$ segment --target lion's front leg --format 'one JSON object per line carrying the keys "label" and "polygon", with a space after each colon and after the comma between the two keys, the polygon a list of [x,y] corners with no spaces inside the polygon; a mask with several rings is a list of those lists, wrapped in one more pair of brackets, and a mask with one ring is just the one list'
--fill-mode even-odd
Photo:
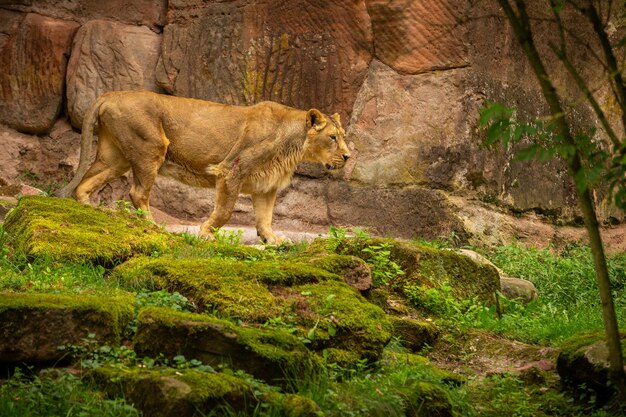
{"label": "lion's front leg", "polygon": [[208,220],[201,224],[199,235],[213,240],[215,231],[227,223],[230,218],[240,191],[241,186],[241,182],[235,179],[218,178],[216,181],[215,205],[213,211]]}
{"label": "lion's front leg", "polygon": [[252,194],[252,201],[255,213],[257,233],[261,240],[269,244],[279,244],[286,240],[274,234],[272,230],[272,223],[273,211],[276,199],[276,190],[265,193]]}

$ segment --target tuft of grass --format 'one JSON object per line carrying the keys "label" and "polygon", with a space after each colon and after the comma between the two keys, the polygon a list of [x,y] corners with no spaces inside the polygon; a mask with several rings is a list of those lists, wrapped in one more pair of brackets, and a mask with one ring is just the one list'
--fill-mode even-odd
{"label": "tuft of grass", "polygon": [[15,417],[43,417],[58,416],[77,417],[88,416],[111,417],[137,417],[141,414],[123,399],[107,400],[102,393],[84,384],[79,378],[68,373],[53,370],[49,371],[43,371],[37,375],[28,375],[17,368],[14,373],[7,381],[0,384],[0,416]]}

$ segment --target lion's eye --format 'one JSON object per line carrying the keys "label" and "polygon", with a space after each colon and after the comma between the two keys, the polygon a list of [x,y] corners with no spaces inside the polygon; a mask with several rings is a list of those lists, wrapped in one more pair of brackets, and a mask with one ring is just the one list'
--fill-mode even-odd
{"label": "lion's eye", "polygon": [[338,140],[337,139],[337,136],[335,135],[330,135],[330,139],[334,141]]}

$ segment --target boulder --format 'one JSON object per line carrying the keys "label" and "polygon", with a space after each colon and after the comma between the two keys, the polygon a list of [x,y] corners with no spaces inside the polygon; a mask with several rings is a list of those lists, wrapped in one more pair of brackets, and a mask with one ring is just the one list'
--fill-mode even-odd
{"label": "boulder", "polygon": [[[605,333],[601,331],[576,334],[562,343],[560,352],[557,359],[557,370],[565,386],[574,391],[578,391],[582,387],[595,393],[597,403],[600,407],[609,400],[614,392],[609,382],[609,359]],[[622,332],[621,337],[622,354],[626,356],[626,333]]]}
{"label": "boulder", "polygon": [[353,256],[349,256],[330,254],[317,256],[307,259],[307,263],[336,274],[342,277],[347,284],[363,293],[369,291],[372,286],[372,277],[371,270],[367,263],[360,258]]}
{"label": "boulder", "polygon": [[130,24],[148,26],[157,32],[165,24],[166,0],[118,0],[78,2],[70,0],[1,0],[0,5],[10,9],[37,13],[43,15],[80,22],[82,24],[95,19],[104,19],[124,22]]}
{"label": "boulder", "polygon": [[319,407],[311,400],[292,394],[279,394],[260,384],[253,385],[249,382],[235,376],[224,373],[204,372],[192,369],[172,369],[168,368],[151,370],[139,368],[100,367],[89,371],[84,375],[86,379],[102,388],[111,397],[123,397],[146,415],[157,417],[189,417],[214,413],[218,410],[223,411],[224,415],[234,412],[250,414],[260,407],[273,410],[290,417],[313,417],[318,415]]}
{"label": "boulder", "polygon": [[[31,13],[19,17],[12,15],[9,29],[13,31],[2,43],[0,53],[0,66],[4,69],[0,74],[0,123],[6,124],[19,131],[38,134],[49,132],[61,111],[64,94],[67,58],[74,35],[79,26],[76,22],[55,19]],[[19,20],[19,25],[14,24]]]}
{"label": "boulder", "polygon": [[433,346],[439,335],[439,330],[436,325],[430,322],[416,320],[411,318],[401,317],[391,317],[394,336],[399,338],[403,346],[414,352],[418,352],[423,348],[427,346]]}
{"label": "boulder", "polygon": [[474,251],[467,249],[459,249],[458,252],[468,257],[482,265],[487,265],[495,268],[498,272],[500,279],[501,292],[505,297],[525,303],[532,301],[538,297],[538,292],[534,284],[527,280],[508,276],[507,274],[482,255]]}
{"label": "boulder", "polygon": [[190,359],[195,359],[216,367],[225,362],[230,364],[233,368],[242,370],[268,382],[281,384],[285,379],[285,375],[307,373],[312,370],[317,360],[297,337],[281,330],[247,328],[239,327],[227,321],[204,315],[178,312],[160,308],[146,308],[141,311],[138,318],[138,327],[135,339],[135,349],[139,355],[157,357],[160,353],[171,358],[181,354]]}
{"label": "boulder", "polygon": [[312,342],[308,345],[311,349],[320,351],[329,348],[348,350],[362,358],[377,359],[391,336],[391,326],[382,309],[367,302],[357,291],[344,282],[340,276],[302,261],[255,260],[254,265],[245,260],[209,258],[205,259],[147,258],[138,257],[130,260],[114,269],[113,276],[123,287],[136,290],[148,287],[179,292],[197,304],[200,309],[209,308],[222,316],[235,317],[247,323],[285,329]]}
{"label": "boulder", "polygon": [[138,217],[129,212],[107,210],[83,205],[73,200],[38,196],[21,197],[17,206],[5,218],[4,229],[11,238],[11,243],[14,249],[30,258],[43,257],[52,260],[68,262],[92,262],[109,266],[124,260],[136,254],[146,254],[165,251],[171,241],[171,237],[161,231],[159,227],[146,219]]}
{"label": "boulder", "polygon": [[538,292],[533,283],[528,280],[506,276],[501,276],[500,279],[502,294],[509,299],[516,300],[526,303],[530,302],[538,297]]}
{"label": "boulder", "polygon": [[2,293],[0,297],[0,335],[0,363],[12,363],[21,362],[30,363],[60,361],[66,356],[66,352],[57,347],[64,345],[78,345],[92,333],[99,343],[116,345],[120,343],[123,329],[132,319],[134,312],[134,299],[129,297],[101,297],[81,295],[80,297],[68,295]]}
{"label": "boulder", "polygon": [[144,26],[132,26],[110,21],[94,20],[86,23],[77,32],[67,70],[67,102],[68,112],[73,126],[81,128],[84,115],[96,98],[105,92],[114,90],[145,89],[156,92],[160,91],[155,82],[155,68],[158,57],[161,40],[160,36]]}
{"label": "boulder", "polygon": [[[489,265],[483,265],[465,256],[450,250],[442,250],[398,240],[378,238],[343,238],[336,247],[335,252],[340,254],[358,256],[367,261],[375,256],[375,251],[363,251],[367,248],[380,247],[389,252],[389,258],[401,267],[404,274],[394,278],[387,284],[393,287],[397,285],[405,289],[409,287],[420,288],[436,287],[445,284],[450,286],[454,295],[460,298],[475,297],[484,302],[492,305],[495,301],[495,293],[500,290],[499,276],[496,269]],[[315,245],[323,245],[325,240],[319,239]]]}
{"label": "boulder", "polygon": [[264,100],[272,100],[298,108],[306,109],[315,107],[325,112],[338,112],[345,118],[349,114],[371,58],[372,40],[370,21],[364,2],[343,2],[336,0],[325,0],[315,5],[303,0],[284,2],[212,2],[201,5],[184,0],[169,1],[168,22],[163,31],[163,46],[157,74],[159,84],[167,91],[176,95],[200,98],[231,104],[250,104]]}

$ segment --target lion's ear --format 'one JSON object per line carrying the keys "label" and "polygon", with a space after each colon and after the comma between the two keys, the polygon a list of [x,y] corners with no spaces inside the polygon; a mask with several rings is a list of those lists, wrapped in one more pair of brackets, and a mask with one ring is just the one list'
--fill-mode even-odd
{"label": "lion's ear", "polygon": [[317,131],[321,130],[327,125],[327,121],[323,114],[319,110],[315,109],[311,109],[307,112],[306,123],[308,129],[313,128]]}
{"label": "lion's ear", "polygon": [[334,114],[330,116],[337,124],[341,125],[340,116],[338,113],[334,113]]}

